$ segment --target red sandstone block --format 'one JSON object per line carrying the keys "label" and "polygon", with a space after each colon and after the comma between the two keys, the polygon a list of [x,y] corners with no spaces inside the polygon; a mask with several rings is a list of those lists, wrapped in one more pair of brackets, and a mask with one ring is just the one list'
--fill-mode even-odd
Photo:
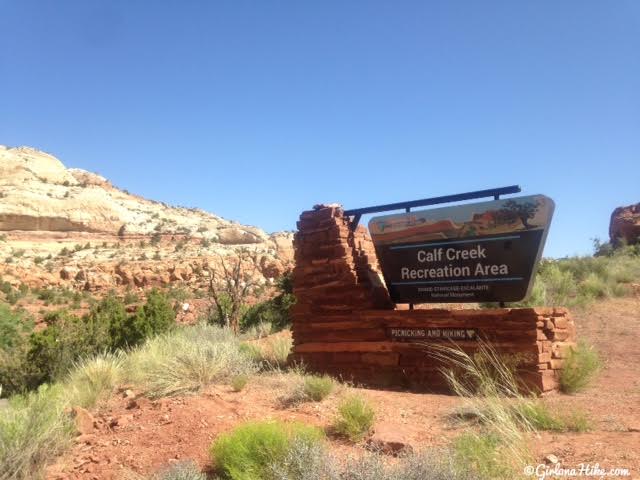
{"label": "red sandstone block", "polygon": [[537,330],[537,340],[547,340],[548,338],[546,334],[541,330]]}
{"label": "red sandstone block", "polygon": [[538,355],[538,362],[541,363],[545,363],[551,361],[552,355],[551,357],[551,352],[543,352]]}
{"label": "red sandstone block", "polygon": [[571,331],[567,330],[556,329],[553,333],[553,340],[556,341],[563,341],[568,340],[571,336]]}
{"label": "red sandstone block", "polygon": [[559,387],[559,383],[558,378],[556,374],[553,370],[546,370],[541,372],[542,387],[542,391],[546,392],[557,389]]}
{"label": "red sandstone block", "polygon": [[563,329],[564,329],[568,328],[569,324],[568,318],[564,317],[553,317],[553,322],[556,328]]}
{"label": "red sandstone block", "polygon": [[361,354],[356,352],[338,352],[330,354],[330,363],[340,363],[355,364],[360,362],[361,358]]}
{"label": "red sandstone block", "polygon": [[361,361],[366,364],[370,364],[382,366],[393,366],[398,365],[399,359],[399,353],[363,353],[361,357]]}

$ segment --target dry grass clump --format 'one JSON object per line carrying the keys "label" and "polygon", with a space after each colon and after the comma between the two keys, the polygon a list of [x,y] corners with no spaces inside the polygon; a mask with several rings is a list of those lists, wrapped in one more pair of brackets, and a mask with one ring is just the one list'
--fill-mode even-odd
{"label": "dry grass clump", "polygon": [[70,397],[70,403],[75,406],[77,405],[88,409],[107,399],[123,377],[123,367],[125,363],[125,355],[121,352],[116,353],[104,353],[83,361],[75,363],[64,384],[65,389]]}
{"label": "dry grass clump", "polygon": [[373,426],[375,419],[375,411],[366,399],[356,394],[351,394],[342,400],[339,405],[337,415],[333,424],[333,430],[338,434],[345,437],[354,442],[360,441],[369,434]]}
{"label": "dry grass clump", "polygon": [[11,398],[9,406],[0,410],[0,480],[31,480],[40,476],[45,465],[65,450],[70,443],[74,427],[69,415],[63,412],[68,405],[65,390],[60,386],[50,387],[44,384],[37,391],[24,395],[17,395]]}
{"label": "dry grass clump", "polygon": [[273,370],[282,369],[286,364],[293,345],[292,338],[287,335],[276,335],[262,339],[258,342],[246,342],[242,344],[241,348],[244,354],[259,366],[263,370]]}
{"label": "dry grass clump", "polygon": [[243,390],[247,384],[249,380],[249,376],[246,374],[240,374],[231,378],[231,384],[232,388],[235,392],[239,392]]}
{"label": "dry grass clump", "polygon": [[305,377],[303,385],[303,393],[306,398],[318,402],[323,400],[329,396],[333,390],[336,382],[327,374],[321,376],[315,375],[309,375]]}
{"label": "dry grass clump", "polygon": [[128,355],[126,366],[128,380],[141,386],[147,395],[151,397],[169,396],[195,392],[207,385],[217,382],[224,382],[238,375],[254,373],[256,369],[252,361],[241,350],[239,341],[231,331],[211,325],[201,324],[177,330],[151,339]]}

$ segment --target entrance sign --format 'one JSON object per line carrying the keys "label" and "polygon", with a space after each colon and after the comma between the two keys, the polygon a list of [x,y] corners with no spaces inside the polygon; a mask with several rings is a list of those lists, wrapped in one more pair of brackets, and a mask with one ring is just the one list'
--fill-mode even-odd
{"label": "entrance sign", "polygon": [[375,217],[370,220],[369,228],[391,299],[397,303],[515,302],[525,299],[531,288],[536,266],[540,258],[554,209],[554,202],[544,195],[534,195]]}

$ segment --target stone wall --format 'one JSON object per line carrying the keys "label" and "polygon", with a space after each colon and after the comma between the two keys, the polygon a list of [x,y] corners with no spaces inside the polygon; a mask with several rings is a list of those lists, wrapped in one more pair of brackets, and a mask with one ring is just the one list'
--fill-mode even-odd
{"label": "stone wall", "polygon": [[440,371],[442,365],[430,354],[429,347],[432,343],[449,344],[449,340],[427,339],[408,341],[392,336],[392,330],[401,329],[451,331],[457,329],[469,331],[474,337],[455,342],[469,354],[478,350],[480,338],[490,343],[496,350],[517,362],[519,377],[536,391],[547,392],[557,388],[559,370],[569,350],[575,343],[575,327],[567,310],[558,308],[471,310],[421,309],[417,310],[395,309],[382,280],[372,242],[365,227],[360,226],[352,233],[340,207],[322,205],[301,214],[294,242],[296,265],[293,273],[294,291],[298,301],[291,311],[294,348],[291,360],[303,362],[312,371],[323,372],[368,385],[440,390],[446,387]]}

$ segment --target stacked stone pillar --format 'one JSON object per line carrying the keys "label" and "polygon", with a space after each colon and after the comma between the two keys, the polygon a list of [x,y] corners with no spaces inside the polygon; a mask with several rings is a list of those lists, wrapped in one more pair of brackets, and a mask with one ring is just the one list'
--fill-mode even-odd
{"label": "stacked stone pillar", "polygon": [[437,390],[447,388],[440,370],[444,366],[430,354],[428,342],[399,342],[390,335],[391,329],[406,328],[443,329],[469,329],[477,332],[477,339],[456,341],[458,346],[470,354],[478,351],[480,339],[513,362],[521,379],[535,391],[548,392],[557,388],[560,370],[569,351],[575,344],[575,327],[567,310],[558,308],[495,309],[491,310],[471,309],[459,310],[435,309],[397,310],[392,303],[382,280],[373,244],[366,228],[362,226],[352,230],[339,205],[321,205],[301,214],[294,242],[296,265],[293,273],[294,293],[298,301],[291,311],[294,348],[291,360],[301,362],[310,370],[334,375],[350,381],[376,386]]}

